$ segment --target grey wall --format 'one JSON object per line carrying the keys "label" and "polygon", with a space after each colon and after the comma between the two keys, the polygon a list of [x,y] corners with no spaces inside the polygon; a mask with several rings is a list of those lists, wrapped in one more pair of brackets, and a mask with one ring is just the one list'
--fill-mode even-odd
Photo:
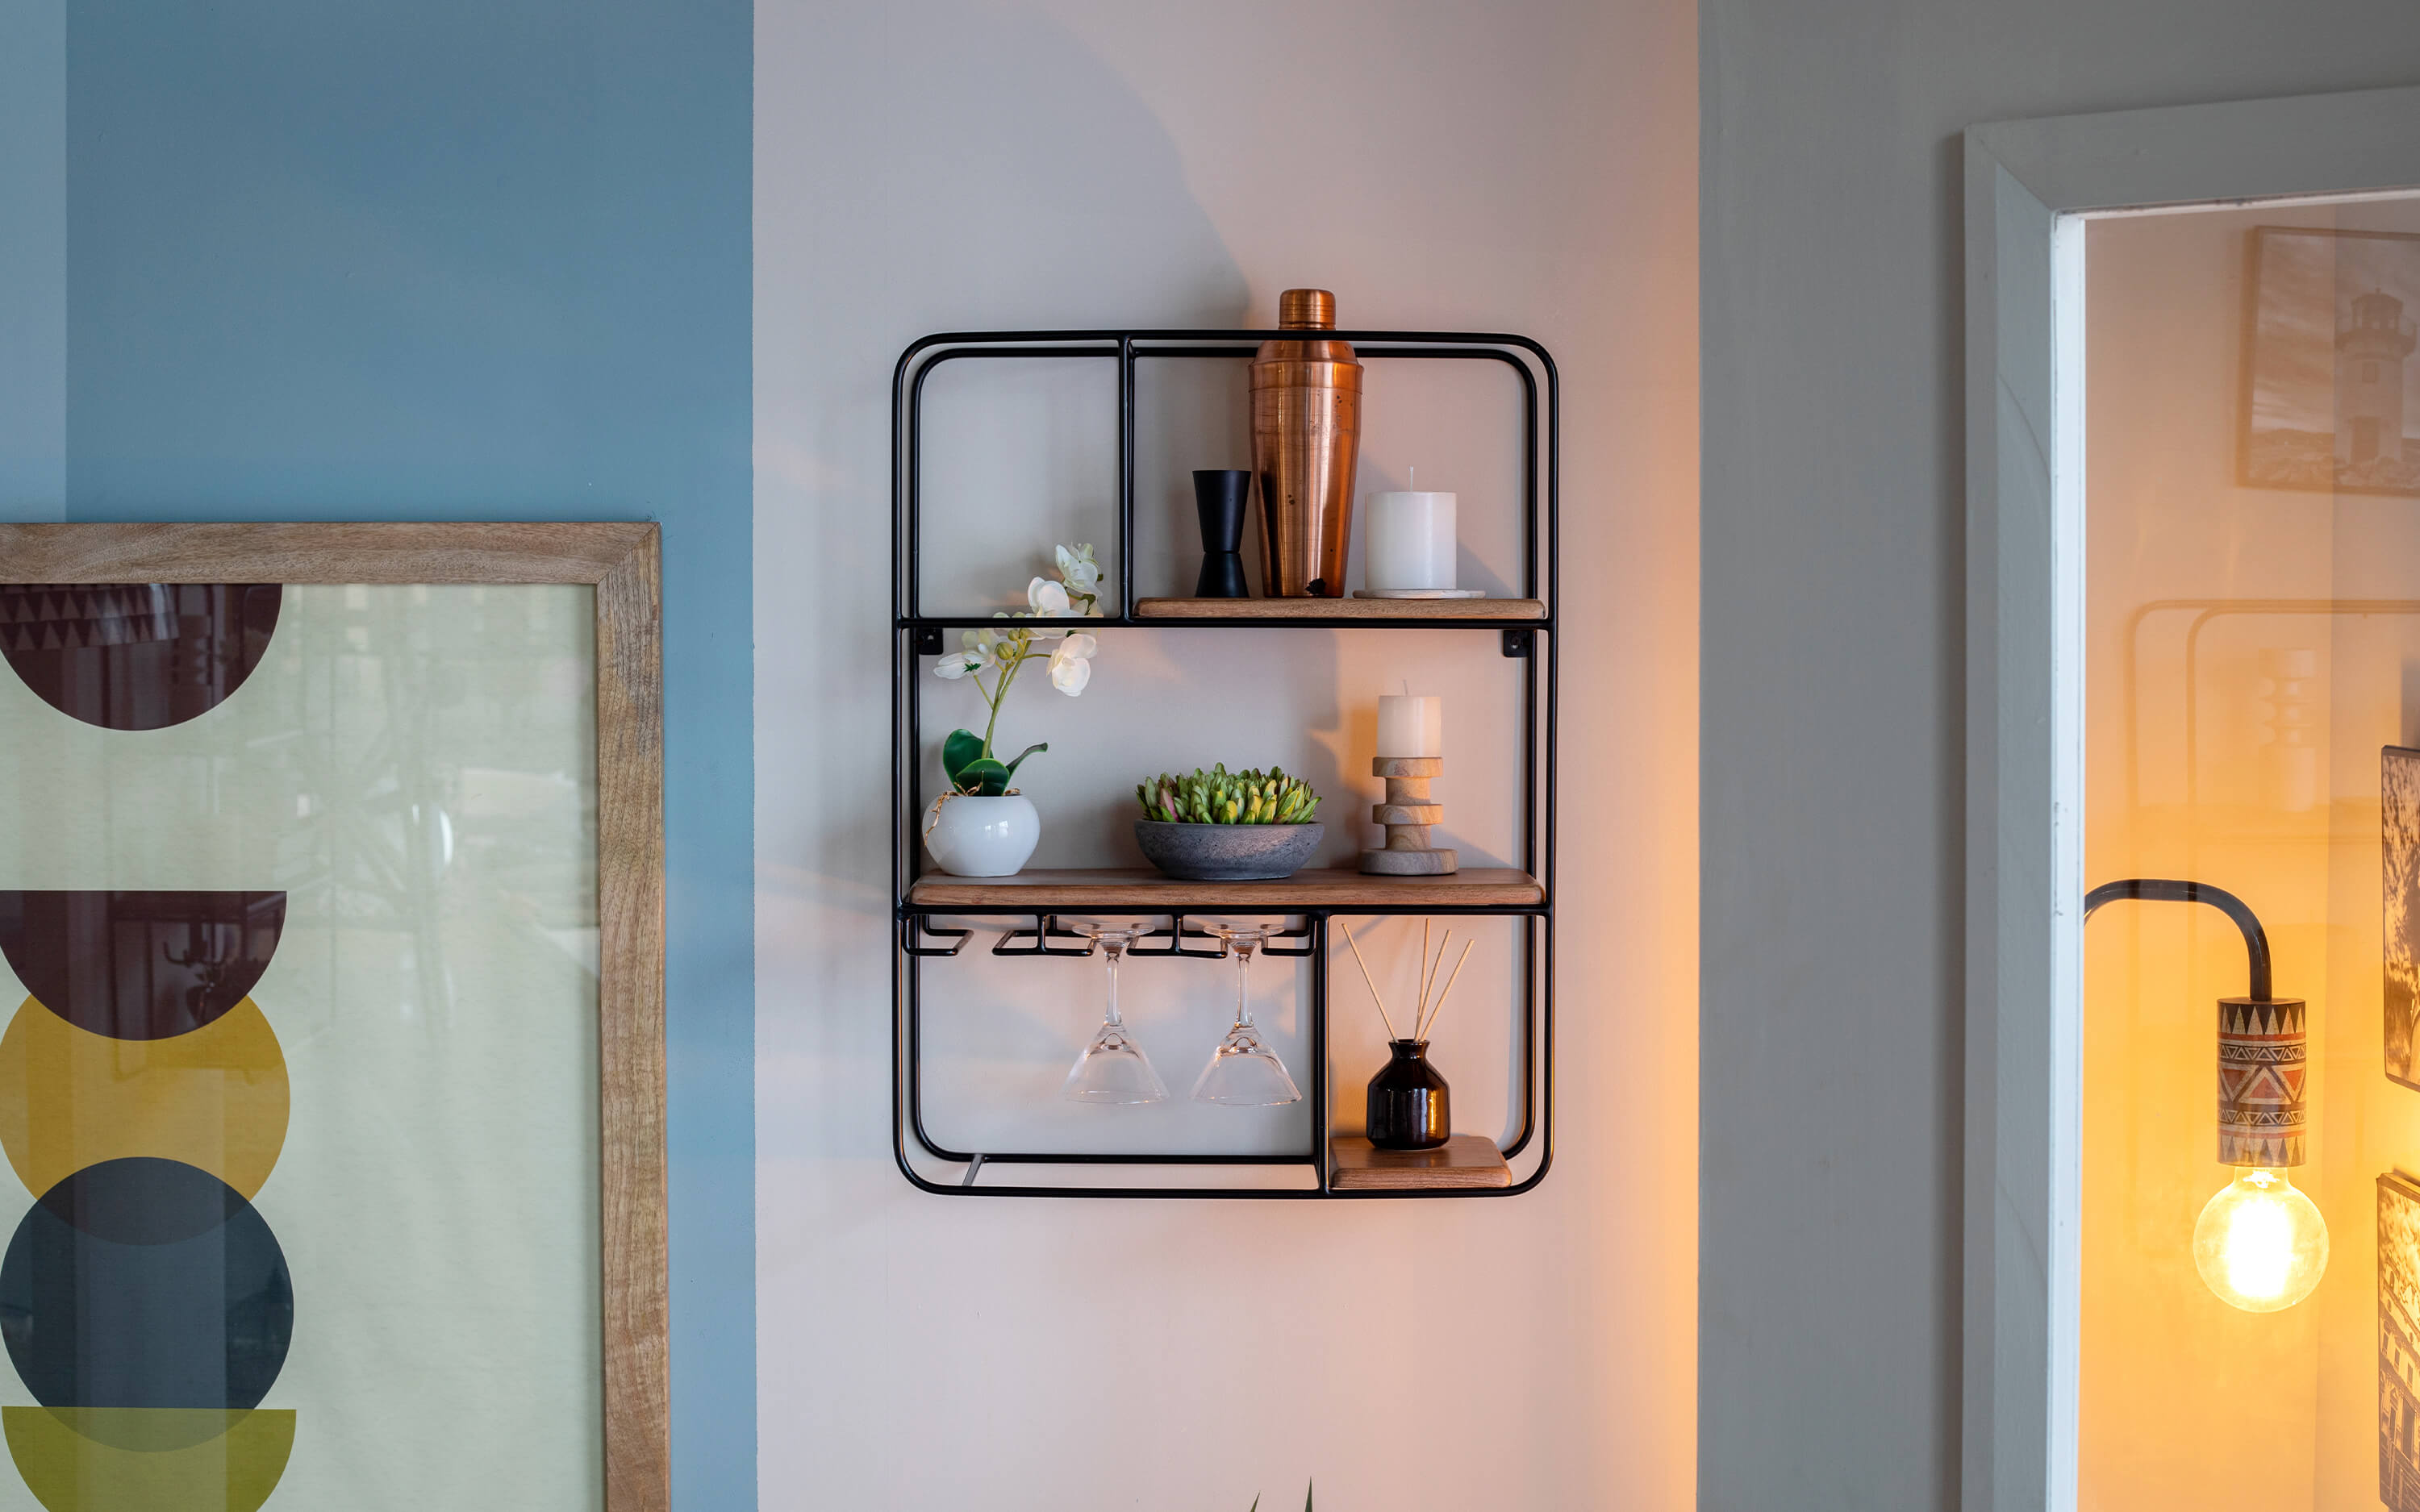
{"label": "grey wall", "polygon": [[1700,7],[1702,422],[1702,919],[1699,1504],[1708,1509],[1942,1508],[1957,1504],[1962,1032],[1962,316],[1957,133],[1973,121],[2393,85],[2420,81],[2420,9],[2394,0],[2308,0],[2289,8],[2245,0],[1704,0]]}

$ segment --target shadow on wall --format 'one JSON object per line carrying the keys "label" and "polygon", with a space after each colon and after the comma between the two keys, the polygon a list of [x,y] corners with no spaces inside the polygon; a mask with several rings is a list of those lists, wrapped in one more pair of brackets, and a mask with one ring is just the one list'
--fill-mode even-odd
{"label": "shadow on wall", "polygon": [[[801,640],[832,654],[759,660],[760,730],[766,750],[825,777],[796,800],[767,795],[760,856],[768,923],[804,898],[826,914],[815,929],[773,931],[768,947],[787,953],[815,938],[853,947],[870,1002],[879,999],[889,881],[888,614],[890,377],[900,349],[919,335],[944,330],[1155,324],[1242,325],[1249,305],[1245,277],[1190,189],[1172,136],[1126,82],[1057,23],[973,3],[817,12],[813,65],[785,84],[786,100],[759,98],[759,134],[797,134],[808,147],[780,154],[796,177],[758,184],[759,260],[781,274],[759,279],[759,328],[803,332],[802,339],[759,351],[757,451],[759,562],[856,561],[861,571],[826,578],[817,598],[768,594],[760,641]],[[1064,707],[1040,678],[1011,693],[1019,728],[1043,740],[1064,734]],[[885,78],[846,67],[868,54],[916,57],[919,89],[903,99]],[[1079,508],[1081,538],[1114,542],[1112,480]],[[863,1017],[864,1053],[878,1053],[880,1022]],[[1027,563],[1001,563],[1003,588],[1022,585]]]}

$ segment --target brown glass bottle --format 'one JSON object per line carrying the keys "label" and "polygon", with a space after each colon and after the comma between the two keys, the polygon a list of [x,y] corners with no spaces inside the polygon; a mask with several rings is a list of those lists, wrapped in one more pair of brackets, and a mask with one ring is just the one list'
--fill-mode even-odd
{"label": "brown glass bottle", "polygon": [[[1347,342],[1315,339],[1263,342],[1250,367],[1253,469],[1262,503],[1264,596],[1343,596],[1360,417],[1362,368]],[[1290,289],[1280,295],[1279,329],[1308,332],[1335,330],[1335,296],[1323,289]]]}

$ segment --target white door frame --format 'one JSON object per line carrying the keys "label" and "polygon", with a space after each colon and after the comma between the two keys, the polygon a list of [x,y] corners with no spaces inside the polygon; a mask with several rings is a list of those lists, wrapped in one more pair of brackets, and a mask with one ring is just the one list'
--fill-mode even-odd
{"label": "white door frame", "polygon": [[1965,132],[1967,537],[1967,1028],[1962,1504],[1965,1512],[2068,1512],[2075,1504],[2080,1200],[2083,461],[2083,213],[2420,187],[2420,87],[1987,124]]}

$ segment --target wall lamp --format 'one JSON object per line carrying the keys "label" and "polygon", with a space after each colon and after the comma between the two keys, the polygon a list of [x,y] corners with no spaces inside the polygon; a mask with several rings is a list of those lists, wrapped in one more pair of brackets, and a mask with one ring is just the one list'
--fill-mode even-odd
{"label": "wall lamp", "polygon": [[2283,1310],[2306,1298],[2325,1272],[2330,1245],[2325,1222],[2316,1206],[2288,1180],[2286,1171],[2305,1162],[2306,1004],[2273,996],[2269,944],[2257,916],[2235,895],[2207,884],[2164,879],[2130,879],[2107,883],[2086,894],[2085,918],[2107,903],[2124,900],[2201,903],[2226,912],[2242,933],[2249,960],[2248,995],[2219,1000],[2219,1160],[2237,1167],[2236,1179],[2206,1203],[2194,1228],[2194,1255],[2197,1272],[2214,1294],[2232,1306],[2257,1314]]}

